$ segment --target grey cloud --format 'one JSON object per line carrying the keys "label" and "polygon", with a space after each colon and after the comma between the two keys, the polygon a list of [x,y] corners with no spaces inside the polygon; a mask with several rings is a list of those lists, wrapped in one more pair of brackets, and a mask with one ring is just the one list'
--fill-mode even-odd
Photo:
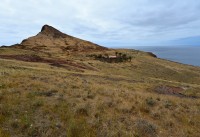
{"label": "grey cloud", "polygon": [[35,34],[39,31],[42,25],[47,24],[54,26],[64,32],[68,34],[92,41],[96,41],[102,43],[117,43],[115,42],[124,43],[132,43],[134,44],[143,43],[147,41],[151,43],[179,38],[200,35],[200,1],[194,0],[145,0],[94,0],[61,0],[57,1],[49,0],[30,0],[22,1],[2,0],[0,7],[1,10],[0,15],[1,20],[0,25],[0,45],[3,43],[13,44],[21,41],[22,39]]}

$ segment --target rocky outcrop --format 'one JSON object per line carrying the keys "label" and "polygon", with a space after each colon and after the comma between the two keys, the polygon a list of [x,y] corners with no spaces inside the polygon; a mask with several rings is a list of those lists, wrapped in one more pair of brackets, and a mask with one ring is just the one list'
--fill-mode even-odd
{"label": "rocky outcrop", "polygon": [[151,52],[145,52],[150,56],[156,58],[157,58],[157,56]]}

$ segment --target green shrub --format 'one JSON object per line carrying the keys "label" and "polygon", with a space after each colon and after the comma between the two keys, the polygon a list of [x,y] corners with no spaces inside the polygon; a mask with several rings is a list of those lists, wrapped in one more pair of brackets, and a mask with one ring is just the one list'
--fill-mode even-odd
{"label": "green shrub", "polygon": [[150,106],[154,106],[156,104],[155,99],[154,101],[152,97],[146,99],[146,104]]}

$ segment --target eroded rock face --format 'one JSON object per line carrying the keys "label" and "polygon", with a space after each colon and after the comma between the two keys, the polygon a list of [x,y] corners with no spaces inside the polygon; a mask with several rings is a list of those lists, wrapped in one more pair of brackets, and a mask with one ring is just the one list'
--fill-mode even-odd
{"label": "eroded rock face", "polygon": [[157,56],[151,52],[147,52],[148,55],[152,57],[157,58]]}
{"label": "eroded rock face", "polygon": [[87,41],[65,34],[53,27],[48,25],[44,25],[41,30],[37,35],[23,40],[17,47],[16,45],[13,47],[18,48],[29,49],[31,50],[47,52],[58,52],[77,51],[96,51],[107,50],[107,48],[101,46],[88,41]]}
{"label": "eroded rock face", "polygon": [[65,38],[69,35],[67,35],[52,27],[48,25],[44,25],[41,30],[40,34],[55,38]]}
{"label": "eroded rock face", "polygon": [[163,85],[161,86],[157,86],[155,89],[156,92],[160,94],[164,94],[175,95],[180,95],[181,93],[184,89],[180,87],[176,87]]}

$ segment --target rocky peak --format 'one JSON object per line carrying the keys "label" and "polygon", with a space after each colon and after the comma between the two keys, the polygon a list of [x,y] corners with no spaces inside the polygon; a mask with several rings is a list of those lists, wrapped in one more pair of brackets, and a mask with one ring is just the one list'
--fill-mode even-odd
{"label": "rocky peak", "polygon": [[50,36],[54,38],[65,38],[67,35],[58,30],[53,27],[48,25],[44,25],[42,28],[40,33],[38,34],[44,34],[42,35]]}
{"label": "rocky peak", "polygon": [[48,25],[44,25],[39,33],[35,36],[33,36],[23,40],[20,44],[14,45],[13,46],[13,47],[18,48],[29,49],[37,51],[50,52],[58,52],[81,51],[96,51],[107,50],[107,48],[101,46],[88,41],[83,40],[66,34],[60,31],[53,27]]}

